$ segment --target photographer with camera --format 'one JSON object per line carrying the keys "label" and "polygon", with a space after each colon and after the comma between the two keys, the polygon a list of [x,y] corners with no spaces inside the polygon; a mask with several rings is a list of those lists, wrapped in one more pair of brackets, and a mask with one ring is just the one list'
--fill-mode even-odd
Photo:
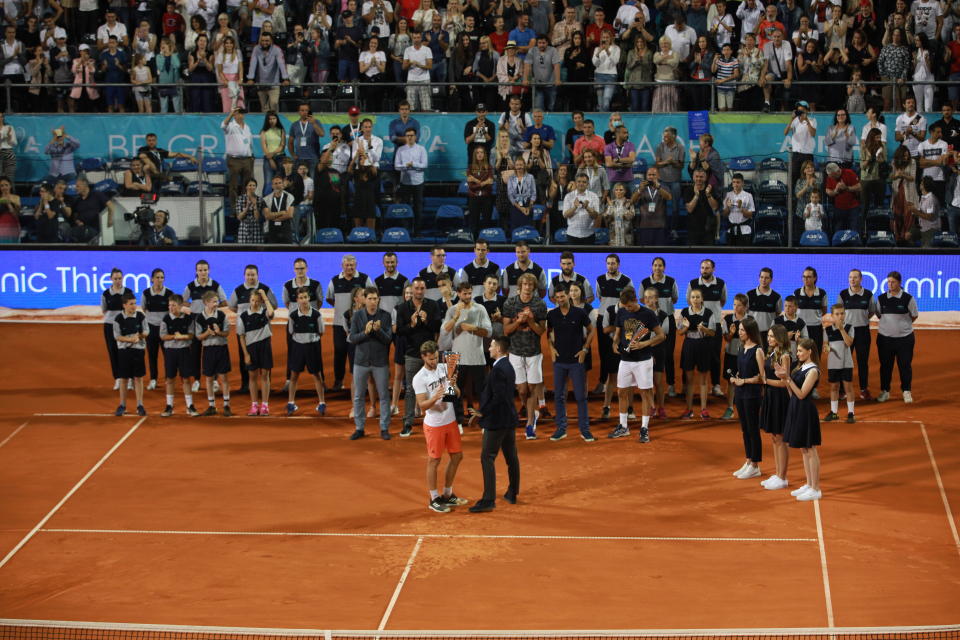
{"label": "photographer with camera", "polygon": [[813,155],[817,142],[817,121],[809,115],[809,105],[807,101],[801,100],[796,103],[793,118],[786,126],[782,135],[786,135],[792,131],[790,143],[791,149],[791,176],[795,179],[800,176],[800,170],[804,162],[808,161],[813,162]]}
{"label": "photographer with camera", "polygon": [[177,244],[177,238],[176,233],[172,227],[168,225],[169,219],[169,213],[164,210],[159,210],[153,211],[147,207],[141,207],[136,213],[144,212],[140,215],[146,216],[149,212],[153,212],[153,217],[152,224],[143,229],[140,244],[143,246],[172,246]]}

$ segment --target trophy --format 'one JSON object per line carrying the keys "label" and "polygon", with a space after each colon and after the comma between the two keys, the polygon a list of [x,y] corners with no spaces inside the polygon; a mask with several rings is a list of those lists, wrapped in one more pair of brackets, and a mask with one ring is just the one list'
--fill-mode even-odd
{"label": "trophy", "polygon": [[627,349],[629,351],[637,347],[642,338],[648,334],[649,330],[637,319],[631,318],[625,321],[624,326],[624,338],[628,344]]}
{"label": "trophy", "polygon": [[443,398],[443,402],[455,402],[457,399],[455,388],[451,381],[456,375],[456,371],[460,358],[461,354],[457,352],[449,351],[444,353],[444,362],[446,366],[446,370],[448,383]]}

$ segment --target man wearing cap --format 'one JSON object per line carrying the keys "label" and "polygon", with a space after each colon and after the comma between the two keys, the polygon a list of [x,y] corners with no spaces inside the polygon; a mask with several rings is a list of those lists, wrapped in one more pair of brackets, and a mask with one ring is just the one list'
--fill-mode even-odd
{"label": "man wearing cap", "polygon": [[342,82],[354,82],[359,76],[359,48],[363,38],[363,29],[355,24],[355,17],[352,11],[346,10],[340,14],[343,20],[342,25],[335,30],[334,45],[338,60],[338,79]]}
{"label": "man wearing cap", "polygon": [[360,109],[356,106],[351,106],[348,110],[348,124],[342,129],[343,139],[348,142],[352,142],[361,135]]}
{"label": "man wearing cap", "polygon": [[783,136],[792,131],[791,140],[791,176],[801,176],[800,168],[805,161],[813,161],[813,154],[815,150],[817,141],[817,121],[809,115],[809,105],[806,100],[797,101],[794,116],[784,129]]}
{"label": "man wearing cap", "polygon": [[408,71],[406,93],[411,109],[427,111],[431,110],[430,79],[430,71],[433,66],[433,55],[430,47],[424,46],[421,32],[415,31],[411,35],[412,44],[405,49],[403,56],[403,69]]}
{"label": "man wearing cap", "polygon": [[487,106],[483,103],[477,103],[475,111],[476,117],[466,123],[464,131],[464,139],[467,146],[467,167],[472,160],[474,149],[479,146],[486,148],[488,160],[496,138],[496,128],[493,122],[487,119]]}
{"label": "man wearing cap", "polygon": [[259,46],[254,49],[251,55],[247,79],[249,85],[257,84],[259,101],[263,111],[279,111],[279,84],[288,85],[289,81],[283,52],[278,46],[274,45],[272,36],[268,31],[260,34]]}
{"label": "man wearing cap", "polygon": [[560,68],[561,58],[557,50],[550,46],[546,34],[539,34],[536,40],[536,46],[526,55],[524,69],[524,84],[531,83],[537,84],[534,94],[534,105],[541,113],[542,120],[542,110],[553,111],[556,98],[557,90],[561,82],[560,77]]}
{"label": "man wearing cap", "polygon": [[860,202],[859,195],[861,188],[860,180],[852,170],[847,168],[841,169],[837,163],[832,162],[826,165],[826,178],[825,189],[826,193],[833,201],[834,212],[833,223],[833,230],[854,230],[859,232],[859,224]]}
{"label": "man wearing cap", "polygon": [[226,159],[228,175],[228,198],[232,208],[238,192],[239,185],[245,185],[253,176],[253,164],[252,133],[250,128],[244,121],[246,111],[242,109],[234,109],[224,120],[221,127],[224,132]]}

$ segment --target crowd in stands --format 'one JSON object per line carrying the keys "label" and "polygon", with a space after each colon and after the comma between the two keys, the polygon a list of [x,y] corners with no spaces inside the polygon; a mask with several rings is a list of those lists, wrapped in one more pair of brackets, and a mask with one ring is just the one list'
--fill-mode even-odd
{"label": "crowd in stands", "polygon": [[907,92],[915,94],[920,111],[929,112],[945,101],[960,101],[960,3],[956,0],[778,0],[564,0],[296,0],[6,0],[2,5],[4,39],[0,47],[2,80],[17,85],[0,94],[0,106],[23,111],[152,111],[228,112],[237,105],[276,111],[281,99],[334,98],[342,89],[304,86],[326,83],[363,84],[357,97],[352,86],[344,91],[374,111],[384,98],[406,97],[414,110],[470,111],[479,101],[496,110],[507,108],[511,97],[520,96],[526,109],[670,111],[685,109],[790,110],[796,100],[805,100],[813,109],[863,112],[872,103],[887,110],[899,108]]}

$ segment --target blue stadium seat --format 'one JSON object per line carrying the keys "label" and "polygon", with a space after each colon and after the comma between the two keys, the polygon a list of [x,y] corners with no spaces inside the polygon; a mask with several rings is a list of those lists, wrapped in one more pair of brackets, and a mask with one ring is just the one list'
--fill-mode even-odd
{"label": "blue stadium seat", "polygon": [[633,165],[632,170],[634,176],[638,176],[645,177],[646,172],[648,168],[647,160],[643,157],[638,154],[635,160]]}
{"label": "blue stadium seat", "polygon": [[202,188],[204,196],[210,196],[214,194],[214,185],[207,181],[198,181],[189,184],[186,188],[186,195],[191,196],[198,196]]}
{"label": "blue stadium seat", "polygon": [[458,186],[457,195],[467,197],[468,193],[469,193],[467,181],[463,179]]}
{"label": "blue stadium seat", "polygon": [[531,244],[539,244],[541,241],[541,237],[538,231],[534,228],[530,226],[522,226],[513,230],[511,234],[511,241],[514,242],[525,241]]}
{"label": "blue stadium seat", "polygon": [[942,232],[935,235],[932,239],[931,246],[941,248],[960,248],[960,241],[957,234],[948,232]]}
{"label": "blue stadium seat", "polygon": [[184,192],[184,186],[180,181],[171,180],[161,185],[158,191],[160,195],[169,196],[181,196]]}
{"label": "blue stadium seat", "polygon": [[462,208],[456,205],[448,204],[443,204],[437,209],[436,218],[436,223],[441,230],[460,229],[464,224],[464,212]]}
{"label": "blue stadium seat", "polygon": [[568,241],[567,236],[567,231],[565,227],[556,230],[554,234],[554,242],[560,244],[564,244]]}
{"label": "blue stadium seat", "polygon": [[374,231],[367,227],[354,227],[348,235],[347,240],[348,243],[373,243],[377,241],[376,235]]}
{"label": "blue stadium seat", "polygon": [[483,239],[492,244],[505,244],[507,241],[505,233],[503,229],[499,227],[491,227],[480,230],[479,239]]}
{"label": "blue stadium seat", "polygon": [[223,159],[215,156],[208,156],[203,158],[202,165],[203,171],[208,174],[225,174],[227,171],[226,163]]}
{"label": "blue stadium seat", "polygon": [[541,221],[546,213],[546,207],[541,204],[536,204],[531,207],[531,214],[533,221]]}
{"label": "blue stadium seat", "polygon": [[821,230],[812,230],[808,231],[804,231],[800,238],[799,243],[801,247],[826,247],[830,246],[829,238],[825,232]]}
{"label": "blue stadium seat", "polygon": [[756,232],[771,231],[782,233],[784,220],[786,219],[786,211],[784,208],[772,205],[765,205],[758,210],[754,217],[754,226]]}
{"label": "blue stadium seat", "polygon": [[119,191],[119,184],[111,179],[107,178],[93,185],[93,190],[97,192],[105,195],[108,197],[114,197]]}
{"label": "blue stadium seat", "polygon": [[386,212],[383,219],[388,223],[409,220],[413,220],[414,214],[412,207],[406,204],[391,204],[386,207]]}
{"label": "blue stadium seat", "polygon": [[753,244],[757,246],[778,247],[782,246],[782,234],[776,231],[758,231],[754,233],[753,240]]}
{"label": "blue stadium seat", "polygon": [[81,168],[84,172],[97,171],[102,171],[106,169],[106,163],[103,158],[95,157],[90,157],[82,159]]}
{"label": "blue stadium seat", "polygon": [[468,229],[458,229],[447,233],[446,242],[450,244],[473,244],[474,240],[473,235]]}
{"label": "blue stadium seat", "polygon": [[595,231],[595,238],[594,245],[609,245],[610,241],[610,236],[608,228],[597,228]]}
{"label": "blue stadium seat", "polygon": [[340,244],[344,243],[344,237],[341,230],[338,228],[330,227],[332,228],[324,228],[317,231],[314,239],[314,243],[319,244]]}
{"label": "blue stadium seat", "polygon": [[896,241],[894,235],[888,230],[876,230],[874,231],[867,231],[867,237],[866,246],[871,247],[888,248],[892,248],[896,247]]}
{"label": "blue stadium seat", "polygon": [[833,234],[831,245],[835,247],[858,247],[862,246],[861,238],[858,232],[853,230],[838,230]]}
{"label": "blue stadium seat", "polygon": [[381,241],[387,244],[407,244],[411,243],[411,238],[408,230],[402,227],[392,227],[385,230],[383,233]]}
{"label": "blue stadium seat", "polygon": [[175,158],[170,165],[170,171],[180,173],[197,171],[197,164],[186,158]]}
{"label": "blue stadium seat", "polygon": [[868,233],[871,231],[890,231],[892,222],[894,216],[892,210],[885,208],[874,208],[868,210],[865,217],[865,228]]}
{"label": "blue stadium seat", "polygon": [[72,197],[77,197],[77,190],[76,179],[66,184],[65,191],[65,195]]}

